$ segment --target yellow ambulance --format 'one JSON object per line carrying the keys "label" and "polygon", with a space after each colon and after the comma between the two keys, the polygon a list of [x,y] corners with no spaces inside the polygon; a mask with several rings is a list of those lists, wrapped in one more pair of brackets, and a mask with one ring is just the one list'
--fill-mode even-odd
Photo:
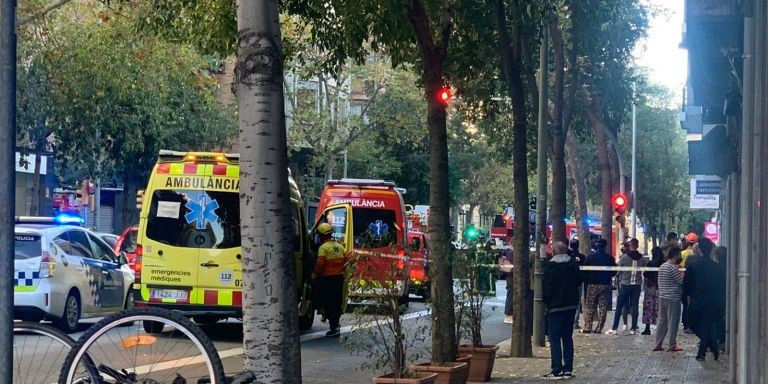
{"label": "yellow ambulance", "polygon": [[[135,278],[135,306],[156,306],[184,312],[197,322],[210,324],[229,317],[242,318],[242,289],[239,204],[239,155],[203,152],[182,152],[162,150],[141,199]],[[314,313],[310,300],[308,279],[312,267],[308,251],[308,235],[302,199],[295,181],[290,177],[291,209],[296,236],[297,287],[299,294],[300,328],[309,329],[313,323]],[[148,321],[143,328],[150,333],[159,333],[158,325]]]}

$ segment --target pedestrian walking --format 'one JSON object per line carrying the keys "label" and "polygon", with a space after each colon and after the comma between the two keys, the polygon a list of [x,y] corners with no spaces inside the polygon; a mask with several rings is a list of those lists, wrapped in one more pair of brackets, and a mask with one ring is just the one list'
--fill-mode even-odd
{"label": "pedestrian walking", "polygon": [[[578,239],[574,238],[569,243],[569,255],[576,258],[577,262],[579,266],[583,265],[585,261],[587,257],[579,252],[579,248],[580,244]],[[582,304],[584,297],[584,285],[582,284],[578,286],[579,296],[579,303],[576,310],[575,314],[574,323],[574,329],[581,329],[579,322],[580,315],[582,311]]]}
{"label": "pedestrian walking", "polygon": [[332,235],[333,231],[332,226],[327,223],[320,223],[317,228],[321,244],[318,249],[318,256],[312,276],[314,280],[316,293],[315,300],[329,321],[330,329],[325,335],[329,337],[340,337],[339,323],[341,315],[344,281],[344,271],[347,261],[344,252],[344,247],[333,239]]}
{"label": "pedestrian walking", "polygon": [[[586,291],[586,296],[584,308],[584,326],[581,333],[601,333],[605,324],[607,316],[607,312],[611,309],[612,293],[611,281],[615,273],[612,271],[587,271],[582,274]],[[607,241],[604,239],[598,239],[594,246],[595,251],[587,257],[584,264],[585,266],[606,267],[612,267],[616,266],[615,259],[606,253]],[[597,313],[597,328],[592,328],[595,313]]]}
{"label": "pedestrian walking", "polygon": [[550,340],[551,360],[551,371],[542,377],[549,379],[567,379],[573,377],[574,346],[573,341],[573,323],[579,299],[578,292],[578,287],[582,282],[580,271],[576,258],[568,255],[568,246],[562,242],[554,242],[553,247],[553,258],[545,263],[543,281],[543,297],[547,315],[547,330]]}
{"label": "pedestrian walking", "polygon": [[[629,332],[630,335],[635,335],[637,331],[639,310],[639,300],[643,278],[642,277],[642,271],[639,270],[635,271],[618,271],[619,291],[617,302],[617,310],[615,314],[612,328],[606,332],[606,334],[613,335],[617,334],[621,313],[620,309],[628,302],[630,306],[630,312],[632,316],[632,325]],[[620,258],[618,265],[620,267],[642,268],[646,266],[646,262],[642,255],[637,250],[639,244],[638,240],[633,238],[630,242],[630,250]]]}
{"label": "pedestrian walking", "polygon": [[684,349],[677,344],[677,335],[680,319],[681,299],[682,295],[683,275],[677,266],[681,257],[681,250],[677,247],[673,247],[669,249],[669,255],[667,259],[661,266],[658,273],[659,315],[658,326],[656,330],[655,343],[655,347],[652,351],[664,351],[663,343],[666,336],[669,335],[668,341],[669,351],[679,352]]}
{"label": "pedestrian walking", "polygon": [[690,261],[684,277],[683,294],[689,301],[689,321],[700,340],[696,359],[704,362],[707,350],[712,352],[715,360],[719,359],[718,330],[720,329],[725,307],[725,269],[718,259],[719,255],[713,252],[714,248],[712,241],[706,238],[700,238],[697,243],[698,247],[696,251],[700,259]]}
{"label": "pedestrian walking", "polygon": [[[644,288],[643,313],[642,317],[645,328],[642,335],[651,335],[651,325],[657,325],[657,320],[659,308],[658,291],[658,272],[652,271],[647,271],[643,273],[644,281],[643,290]],[[647,267],[658,268],[664,263],[664,257],[663,253],[659,247],[654,247],[651,251],[652,257],[651,261],[647,264]]]}

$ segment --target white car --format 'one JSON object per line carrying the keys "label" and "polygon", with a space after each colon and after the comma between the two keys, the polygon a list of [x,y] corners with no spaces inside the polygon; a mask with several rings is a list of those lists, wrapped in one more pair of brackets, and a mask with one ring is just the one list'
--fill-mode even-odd
{"label": "white car", "polygon": [[21,217],[16,220],[15,233],[14,276],[14,318],[35,321],[45,319],[51,320],[64,331],[71,332],[76,331],[80,318],[99,317],[119,311],[133,304],[131,289],[134,278],[133,273],[125,263],[124,257],[119,256],[98,236],[89,230],[73,225],[60,225],[53,218]]}

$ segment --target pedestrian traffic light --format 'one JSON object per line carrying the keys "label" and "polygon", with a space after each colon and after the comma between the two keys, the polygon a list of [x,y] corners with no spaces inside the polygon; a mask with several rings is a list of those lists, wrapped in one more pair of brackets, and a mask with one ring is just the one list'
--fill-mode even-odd
{"label": "pedestrian traffic light", "polygon": [[442,86],[438,91],[437,95],[438,99],[441,103],[446,104],[451,100],[452,96],[452,94],[450,88],[446,86]]}
{"label": "pedestrian traffic light", "polygon": [[529,202],[529,209],[532,210],[536,210],[537,205],[537,201],[536,197],[532,197],[530,201]]}
{"label": "pedestrian traffic light", "polygon": [[626,208],[627,204],[627,200],[626,195],[618,193],[620,194],[615,194],[612,199],[612,204],[614,208],[615,211],[619,214],[623,214]]}

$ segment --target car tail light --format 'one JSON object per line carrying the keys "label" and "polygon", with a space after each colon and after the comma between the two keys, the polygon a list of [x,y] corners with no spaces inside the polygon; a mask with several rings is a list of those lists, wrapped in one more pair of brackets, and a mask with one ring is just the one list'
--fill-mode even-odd
{"label": "car tail light", "polygon": [[398,269],[403,269],[405,266],[406,260],[405,256],[405,252],[403,249],[399,249],[396,254],[398,258],[397,262],[396,264]]}
{"label": "car tail light", "polygon": [[46,278],[54,276],[55,269],[56,263],[55,259],[46,251],[43,251],[41,255],[40,272],[40,278]]}
{"label": "car tail light", "polygon": [[134,283],[141,283],[142,260],[143,256],[143,248],[141,244],[137,244],[136,249],[136,256],[133,263],[132,268],[134,271]]}

